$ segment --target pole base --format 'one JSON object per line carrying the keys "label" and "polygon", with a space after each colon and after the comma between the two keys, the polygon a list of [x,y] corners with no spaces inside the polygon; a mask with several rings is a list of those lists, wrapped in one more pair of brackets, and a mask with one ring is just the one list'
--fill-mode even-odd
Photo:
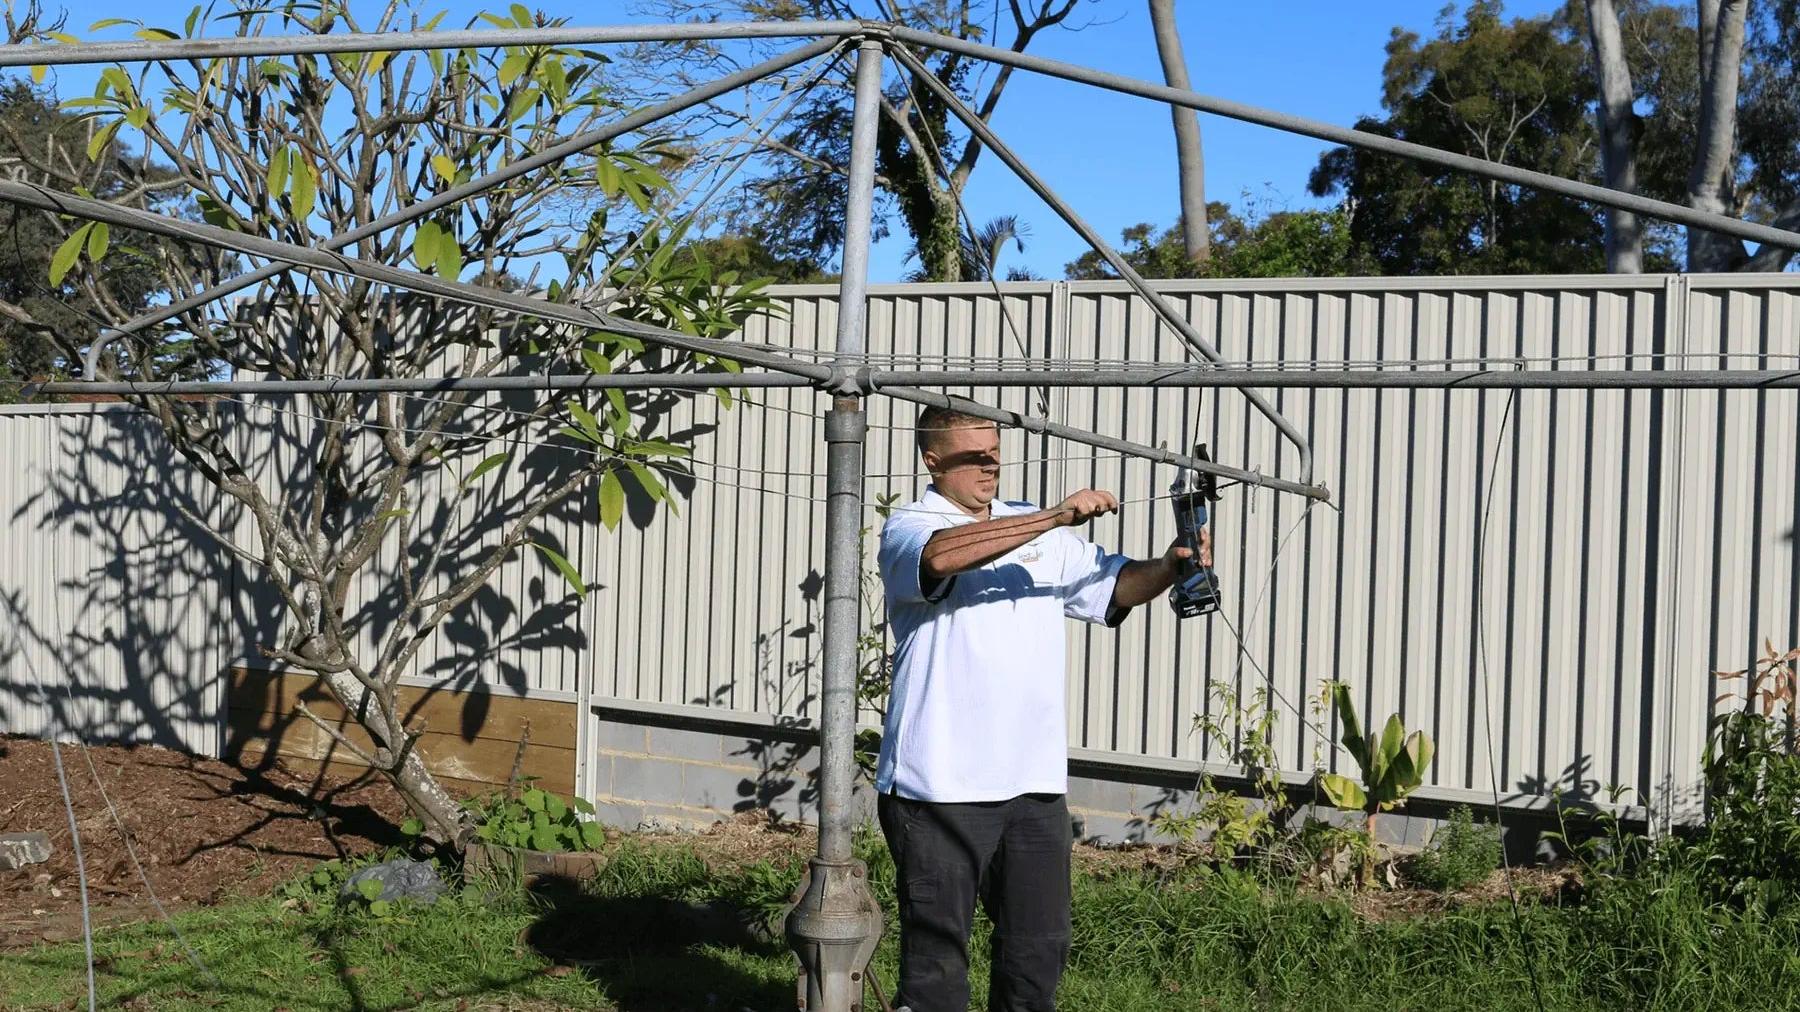
{"label": "pole base", "polygon": [[804,1012],[863,1012],[864,971],[882,936],[884,921],[879,904],[868,887],[863,861],[830,862],[814,857],[809,863],[809,879],[786,918],[786,935],[800,962],[796,1007]]}

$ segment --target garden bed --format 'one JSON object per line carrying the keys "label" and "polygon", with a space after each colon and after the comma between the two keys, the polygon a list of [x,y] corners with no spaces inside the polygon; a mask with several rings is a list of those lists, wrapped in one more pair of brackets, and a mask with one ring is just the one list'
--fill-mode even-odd
{"label": "garden bed", "polygon": [[[300,777],[278,763],[253,771],[156,747],[93,746],[86,749],[125,826],[131,831],[138,856],[158,898],[171,910],[213,904],[232,897],[261,895],[325,859],[352,857],[403,842],[396,828],[403,809],[398,797],[382,782],[331,777]],[[0,832],[43,831],[52,838],[51,861],[0,874],[0,948],[80,936],[80,895],[68,823],[50,744],[34,739],[0,737]],[[102,924],[156,916],[79,747],[64,746],[63,759],[84,851],[93,906]]]}

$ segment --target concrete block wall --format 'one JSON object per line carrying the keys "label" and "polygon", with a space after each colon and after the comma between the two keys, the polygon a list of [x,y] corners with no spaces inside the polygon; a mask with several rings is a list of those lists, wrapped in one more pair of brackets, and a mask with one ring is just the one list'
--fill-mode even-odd
{"label": "concrete block wall", "polygon": [[[818,749],[806,740],[810,732],[798,729],[751,736],[696,728],[604,719],[595,721],[590,792],[600,818],[616,827],[700,828],[744,812],[758,812],[777,820],[810,824],[816,814]],[[857,791],[858,818],[874,820],[873,790],[864,783]]]}
{"label": "concrete block wall", "polygon": [[[628,830],[642,827],[698,829],[745,812],[759,812],[781,821],[811,823],[816,815],[817,749],[808,728],[772,728],[763,733],[709,728],[655,716],[610,714],[595,720],[590,743],[595,755],[589,795],[604,823]],[[1077,840],[1098,845],[1172,842],[1154,829],[1153,821],[1159,813],[1182,814],[1196,805],[1193,774],[1125,769],[1076,759],[1071,761],[1068,800]],[[1384,843],[1421,847],[1447,812],[1446,806],[1414,805],[1414,810],[1385,814],[1377,828]],[[1517,854],[1528,854],[1540,825],[1524,812],[1508,815],[1509,843]],[[874,822],[874,797],[870,785],[859,782],[856,795],[858,818]],[[1340,821],[1360,821],[1360,815],[1343,812]]]}

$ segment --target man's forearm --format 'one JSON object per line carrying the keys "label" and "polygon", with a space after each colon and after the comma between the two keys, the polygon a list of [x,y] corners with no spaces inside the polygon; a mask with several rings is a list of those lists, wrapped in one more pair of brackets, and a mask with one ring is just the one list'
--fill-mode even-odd
{"label": "man's forearm", "polygon": [[992,519],[958,526],[939,531],[928,542],[919,560],[921,575],[932,580],[940,580],[977,568],[1003,556],[1047,531],[1068,524],[1075,514],[1070,509],[1052,509],[1019,516]]}
{"label": "man's forearm", "polygon": [[1117,608],[1132,608],[1155,599],[1170,588],[1180,576],[1179,562],[1160,557],[1155,559],[1135,560],[1126,564],[1119,572],[1114,586],[1113,603]]}

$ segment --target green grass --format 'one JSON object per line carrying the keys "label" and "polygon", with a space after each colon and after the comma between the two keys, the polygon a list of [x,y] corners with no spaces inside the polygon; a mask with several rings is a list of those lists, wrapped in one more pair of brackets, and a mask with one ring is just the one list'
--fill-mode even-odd
{"label": "green grass", "polygon": [[[1340,899],[1317,899],[1243,873],[1194,870],[1163,878],[1140,872],[1077,879],[1074,947],[1060,1006],[1078,1012],[1196,1009],[1489,1010],[1535,1009],[1533,972],[1548,1009],[1776,1009],[1800,1006],[1800,913],[1758,915],[1714,905],[1680,872],[1595,884],[1579,904],[1526,906],[1523,942],[1505,903],[1392,921],[1367,922]],[[560,1009],[792,1009],[792,962],[781,943],[762,929],[799,879],[798,859],[715,875],[686,847],[628,842],[615,848],[602,876],[586,890],[546,890],[534,898],[472,887],[432,908],[411,908],[388,920],[312,900],[286,906],[280,897],[250,899],[182,916],[180,925],[224,983],[216,987],[185,961],[162,924],[107,930],[97,939],[103,1004],[160,1009]],[[82,950],[78,942],[0,954],[0,1006],[29,1009],[64,1007],[82,992]],[[864,838],[860,849],[889,912],[890,931],[876,962],[879,978],[890,985],[896,975],[891,867],[877,839]],[[972,977],[978,1008],[986,987],[986,921],[978,921]],[[549,953],[571,967],[553,972]]]}

